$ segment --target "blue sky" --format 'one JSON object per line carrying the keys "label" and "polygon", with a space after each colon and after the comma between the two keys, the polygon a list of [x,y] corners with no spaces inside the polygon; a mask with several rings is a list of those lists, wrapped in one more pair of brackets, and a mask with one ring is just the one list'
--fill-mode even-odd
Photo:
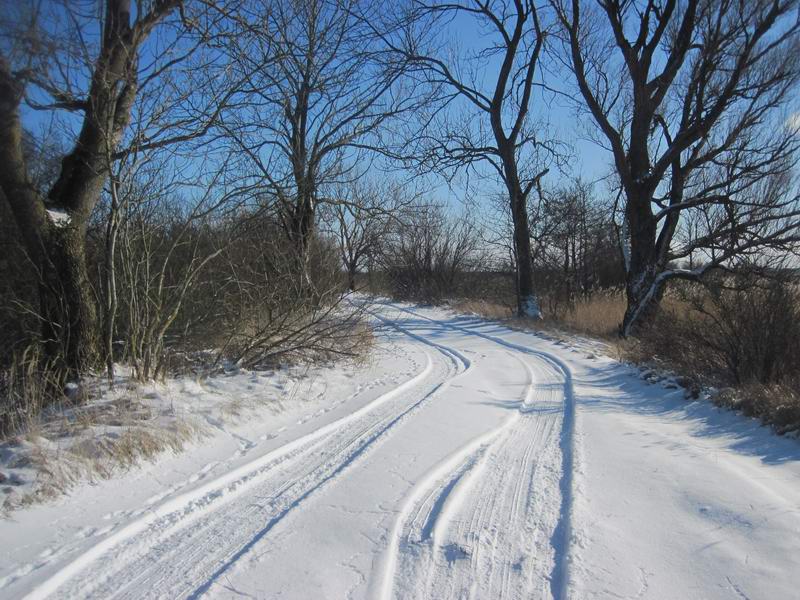
{"label": "blue sky", "polygon": [[[537,94],[531,102],[532,116],[549,122],[554,136],[564,141],[573,148],[564,173],[554,168],[546,178],[547,185],[557,186],[564,176],[579,176],[586,181],[596,181],[609,173],[609,155],[605,150],[594,143],[583,138],[586,128],[586,115],[577,116],[573,108],[566,106],[564,100]],[[441,34],[445,39],[453,41],[469,52],[483,48],[494,41],[471,15],[459,14]],[[441,178],[430,176],[427,180],[431,196],[446,199],[457,206],[466,195],[459,184],[463,177],[457,178],[452,188]],[[26,126],[35,132],[44,130],[49,126],[54,115],[49,112],[25,110],[23,116]],[[548,84],[563,89],[570,86],[572,75],[567,70],[549,75]],[[57,119],[76,134],[79,123],[78,116],[59,111]],[[492,86],[500,62],[491,62],[484,68],[487,85]],[[495,181],[489,183],[486,189],[488,193],[499,188],[499,181],[494,175]],[[605,186],[601,183],[596,190],[602,194],[605,190]]]}
{"label": "blue sky", "polygon": [[[569,105],[567,100],[550,94],[537,93],[531,102],[531,114],[534,119],[541,119],[551,124],[553,136],[563,141],[572,148],[563,172],[553,168],[545,179],[547,185],[556,187],[567,177],[579,177],[587,182],[597,181],[597,193],[605,193],[606,187],[602,180],[609,175],[611,164],[611,154],[586,136],[587,131],[592,131],[594,124],[588,113],[577,114],[574,107]],[[441,33],[442,41],[451,41],[467,51],[478,51],[487,47],[499,39],[497,35],[490,35],[491,31],[481,25],[474,15],[459,12]],[[566,69],[548,62],[549,72],[545,75],[548,86],[564,91],[573,89],[573,74]],[[436,187],[437,193],[445,194],[455,201],[463,199],[464,193],[461,189],[449,190],[446,184],[440,182]],[[487,89],[494,85],[496,75],[499,70],[499,60],[486,66],[485,72]],[[543,56],[542,61],[548,61],[547,57]],[[547,15],[541,17],[546,20]]]}

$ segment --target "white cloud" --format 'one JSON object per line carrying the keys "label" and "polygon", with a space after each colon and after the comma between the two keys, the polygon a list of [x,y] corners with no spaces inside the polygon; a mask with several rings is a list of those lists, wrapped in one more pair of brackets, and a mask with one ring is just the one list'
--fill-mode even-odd
{"label": "white cloud", "polygon": [[796,134],[800,134],[800,112],[795,112],[788,117],[786,121],[786,125],[792,132]]}

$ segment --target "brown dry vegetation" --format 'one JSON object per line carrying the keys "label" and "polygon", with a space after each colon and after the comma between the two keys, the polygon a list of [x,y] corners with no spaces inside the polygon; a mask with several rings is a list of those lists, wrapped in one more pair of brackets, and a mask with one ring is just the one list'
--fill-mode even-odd
{"label": "brown dry vegetation", "polygon": [[128,470],[144,460],[151,460],[166,451],[179,452],[186,444],[205,435],[205,428],[193,420],[171,415],[166,419],[141,402],[133,399],[138,390],[131,390],[132,396],[101,404],[71,407],[65,406],[30,419],[18,435],[9,437],[0,443],[0,451],[7,451],[13,458],[6,466],[11,469],[26,469],[36,473],[35,485],[18,494],[13,486],[0,496],[0,513],[62,495],[79,482],[107,479],[122,471]]}
{"label": "brown dry vegetation", "polygon": [[[676,373],[696,397],[701,387],[711,390],[710,399],[715,403],[759,419],[782,434],[800,430],[800,358],[795,350],[798,331],[797,318],[800,308],[796,290],[790,285],[789,295],[767,293],[759,287],[724,292],[722,301],[716,301],[710,288],[695,287],[670,291],[664,298],[657,322],[638,338],[621,339],[618,334],[626,304],[622,292],[606,292],[594,294],[548,316],[543,320],[516,319],[510,305],[496,300],[461,299],[450,303],[454,310],[504,322],[513,327],[545,331],[552,335],[579,334],[599,339],[607,343],[611,354],[620,360],[651,369]],[[738,357],[739,363],[734,370],[730,355]],[[786,304],[787,300],[793,302],[796,313]],[[771,365],[768,373],[764,372],[763,364]],[[718,324],[728,322],[729,330]]]}

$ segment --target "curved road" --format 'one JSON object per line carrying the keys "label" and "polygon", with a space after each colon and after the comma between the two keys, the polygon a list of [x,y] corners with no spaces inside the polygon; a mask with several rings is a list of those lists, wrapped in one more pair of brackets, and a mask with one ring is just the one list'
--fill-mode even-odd
{"label": "curved road", "polygon": [[800,555],[800,454],[794,441],[780,439],[730,413],[718,413],[705,402],[685,403],[681,390],[668,382],[662,387],[642,383],[635,370],[598,355],[594,343],[575,339],[568,343],[514,331],[479,319],[453,316],[439,310],[384,303],[372,309],[387,364],[398,364],[394,385],[369,395],[369,385],[359,387],[351,398],[330,398],[340,409],[323,424],[312,420],[280,444],[252,450],[253,458],[216,471],[217,477],[207,483],[203,472],[191,478],[198,485],[157,497],[151,505],[126,517],[106,534],[53,562],[20,566],[0,587],[23,581],[31,598],[420,598],[788,598],[799,585],[791,558]]}
{"label": "curved road", "polygon": [[[158,506],[63,567],[35,590],[30,597],[193,598],[202,596],[305,597],[314,589],[322,597],[465,597],[530,597],[538,592],[560,595],[565,573],[562,563],[566,550],[558,534],[567,510],[553,497],[560,494],[566,380],[563,365],[541,354],[527,354],[515,346],[387,305],[374,315],[380,326],[400,332],[421,356],[416,374],[402,385],[376,398],[357,411],[274,450],[204,486]],[[308,565],[308,556],[325,557],[324,564]]]}

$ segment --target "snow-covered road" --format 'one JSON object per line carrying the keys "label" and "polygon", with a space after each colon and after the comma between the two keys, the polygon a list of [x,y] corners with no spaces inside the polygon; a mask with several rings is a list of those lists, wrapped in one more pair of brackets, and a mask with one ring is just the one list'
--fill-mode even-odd
{"label": "snow-covered road", "polygon": [[244,451],[224,456],[226,446],[209,441],[203,449],[153,465],[146,479],[133,473],[47,505],[22,510],[1,525],[0,588],[1,597],[118,598],[252,597],[267,598],[793,598],[800,586],[800,443],[778,438],[740,417],[682,398],[682,391],[643,383],[633,370],[599,354],[592,342],[563,343],[441,310],[386,303],[373,310],[380,337],[375,363],[351,375],[353,382],[334,381],[320,402],[332,405],[300,419],[290,410],[273,424],[246,423],[235,436],[250,440]]}

